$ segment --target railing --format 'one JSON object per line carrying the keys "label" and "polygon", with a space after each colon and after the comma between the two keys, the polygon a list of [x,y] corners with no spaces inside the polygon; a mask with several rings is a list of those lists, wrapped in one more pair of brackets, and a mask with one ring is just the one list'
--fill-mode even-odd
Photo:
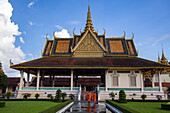
{"label": "railing", "polygon": [[[69,87],[39,87],[39,90],[58,90],[58,89],[66,91],[70,91],[72,89]],[[22,90],[36,90],[36,87],[23,87]],[[74,86],[73,91],[78,91],[79,89],[79,87],[75,87]]]}
{"label": "railing", "polygon": [[127,91],[141,91],[141,88],[108,88],[108,91],[118,91],[122,90]]}
{"label": "railing", "polygon": [[144,91],[159,91],[159,88],[145,88]]}
{"label": "railing", "polygon": [[36,87],[23,87],[22,90],[36,90]]}

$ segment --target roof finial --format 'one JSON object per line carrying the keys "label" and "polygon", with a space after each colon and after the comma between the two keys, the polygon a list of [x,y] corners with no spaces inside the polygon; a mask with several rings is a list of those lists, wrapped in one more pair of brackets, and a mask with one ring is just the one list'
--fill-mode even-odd
{"label": "roof finial", "polygon": [[134,33],[132,33],[132,38],[131,38],[133,41],[134,37]]}
{"label": "roof finial", "polygon": [[92,22],[90,9],[90,5],[88,5],[88,10],[87,15],[86,26],[84,30],[84,31],[88,30],[92,30],[94,33],[94,29],[92,25]]}
{"label": "roof finial", "polygon": [[123,31],[124,33],[124,37],[123,35],[124,39],[126,37],[126,33],[127,32]]}
{"label": "roof finial", "polygon": [[73,35],[75,35],[74,31],[75,31],[76,28],[74,28],[73,31]]}
{"label": "roof finial", "polygon": [[91,20],[91,14],[90,9],[90,5],[88,5],[88,9],[87,20]]}
{"label": "roof finial", "polygon": [[48,34],[46,34],[46,40],[48,40]]}
{"label": "roof finial", "polygon": [[104,31],[103,35],[107,34],[106,33],[106,31],[104,27],[103,29]]}
{"label": "roof finial", "polygon": [[158,51],[158,63],[162,63],[161,62],[160,56]]}
{"label": "roof finial", "polygon": [[161,60],[166,60],[164,53],[163,46],[162,44],[162,56]]}

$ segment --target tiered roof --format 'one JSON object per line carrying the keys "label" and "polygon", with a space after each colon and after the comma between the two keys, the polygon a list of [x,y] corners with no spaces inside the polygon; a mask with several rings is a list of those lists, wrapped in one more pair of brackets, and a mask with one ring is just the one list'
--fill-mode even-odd
{"label": "tiered roof", "polygon": [[90,7],[88,7],[88,11],[87,15],[86,26],[83,32],[82,31],[80,35],[73,34],[75,35],[71,38],[63,38],[55,37],[54,35],[54,40],[50,40],[47,38],[43,53],[42,54],[42,58],[37,59],[19,64],[15,65],[10,66],[15,69],[28,68],[56,68],[54,69],[67,68],[73,69],[80,68],[101,68],[106,69],[110,68],[117,69],[143,69],[154,68],[152,69],[159,68],[169,68],[169,66],[165,65],[155,62],[140,58],[138,56],[135,45],[133,41],[134,35],[133,35],[131,39],[126,39],[126,34],[124,31],[124,36],[119,37],[115,37],[109,38],[105,36],[105,33],[101,35],[98,34],[95,30],[92,23],[91,15],[90,11]]}

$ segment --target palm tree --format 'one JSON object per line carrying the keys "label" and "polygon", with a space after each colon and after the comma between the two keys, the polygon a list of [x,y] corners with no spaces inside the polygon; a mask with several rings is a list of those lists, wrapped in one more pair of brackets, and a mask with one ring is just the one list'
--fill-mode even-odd
{"label": "palm tree", "polygon": [[2,90],[2,94],[4,94],[8,85],[7,79],[7,75],[4,74],[4,72],[0,72],[0,89]]}

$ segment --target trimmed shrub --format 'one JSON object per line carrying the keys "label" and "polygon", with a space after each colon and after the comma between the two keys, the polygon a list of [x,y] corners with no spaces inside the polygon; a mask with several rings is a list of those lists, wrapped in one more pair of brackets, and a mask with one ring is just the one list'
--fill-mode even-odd
{"label": "trimmed shrub", "polygon": [[106,104],[107,103],[121,111],[123,113],[140,113],[136,111],[127,107],[122,105],[123,104],[125,103],[118,103],[114,101],[110,100],[106,100]]}
{"label": "trimmed shrub", "polygon": [[115,95],[112,91],[110,94],[109,92],[109,96],[113,99],[111,100],[114,100]]}
{"label": "trimmed shrub", "polygon": [[170,110],[170,104],[161,104],[161,108],[166,110]]}
{"label": "trimmed shrub", "polygon": [[65,92],[61,93],[61,94],[63,102],[65,99],[66,96],[67,98],[67,94],[68,93]]}
{"label": "trimmed shrub", "polygon": [[25,94],[21,94],[23,95],[23,99],[28,100],[26,99],[32,95],[28,93],[23,93]]}
{"label": "trimmed shrub", "polygon": [[58,101],[56,102],[61,102],[61,94],[62,92],[59,88],[56,92],[56,94],[55,99]]}
{"label": "trimmed shrub", "polygon": [[55,113],[64,107],[72,102],[72,100],[68,100],[68,101],[61,103],[63,104],[57,105],[55,106],[41,112],[39,113]]}
{"label": "trimmed shrub", "polygon": [[141,95],[142,100],[145,100],[146,97],[147,99],[147,95],[143,94],[144,95]]}
{"label": "trimmed shrub", "polygon": [[48,94],[47,97],[51,99],[52,101],[54,97],[53,98],[52,94]]}
{"label": "trimmed shrub", "polygon": [[0,107],[5,107],[5,102],[0,102]]}
{"label": "trimmed shrub", "polygon": [[74,94],[69,94],[70,99],[73,100],[75,96]]}
{"label": "trimmed shrub", "polygon": [[39,99],[37,98],[41,95],[37,93],[35,95],[36,100],[37,99]]}
{"label": "trimmed shrub", "polygon": [[12,93],[10,92],[8,92],[4,95],[8,98],[6,99],[10,99],[10,98],[12,95]]}
{"label": "trimmed shrub", "polygon": [[126,98],[126,94],[125,94],[124,90],[120,90],[119,93],[119,102],[122,103],[126,103],[127,102]]}

